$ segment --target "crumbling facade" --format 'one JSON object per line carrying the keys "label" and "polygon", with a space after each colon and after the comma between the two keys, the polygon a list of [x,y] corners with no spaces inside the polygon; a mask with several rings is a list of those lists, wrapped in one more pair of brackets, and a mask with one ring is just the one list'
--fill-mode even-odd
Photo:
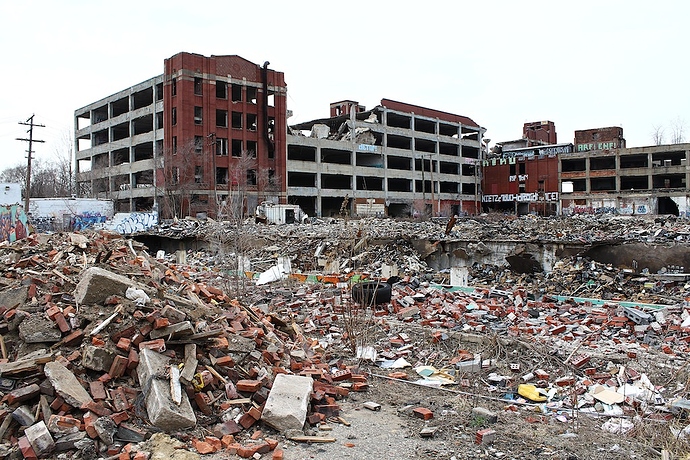
{"label": "crumbling facade", "polygon": [[613,213],[627,215],[668,214],[686,217],[690,216],[690,203],[688,183],[690,172],[688,165],[690,157],[690,143],[630,148],[600,148],[613,140],[603,140],[592,147],[582,148],[580,143],[575,145],[575,152],[559,157],[559,181],[561,185],[561,196],[562,210],[564,214],[582,213]]}
{"label": "crumbling facade", "polygon": [[329,118],[310,121],[292,126],[287,138],[287,192],[291,203],[299,204],[308,214],[326,217],[345,213],[359,216],[374,215],[407,216],[420,214],[433,215],[473,214],[479,211],[481,198],[479,163],[482,157],[482,143],[485,129],[467,117],[382,98],[380,105],[370,110],[354,101],[342,101],[331,104]]}
{"label": "crumbling facade", "polygon": [[268,69],[268,61],[262,67],[236,55],[207,57],[189,53],[179,53],[165,60],[163,74],[75,111],[77,178],[82,196],[114,199],[116,212],[125,212],[157,209],[163,217],[206,215],[215,216],[241,216],[265,199],[285,200],[285,179],[286,88],[283,73]]}

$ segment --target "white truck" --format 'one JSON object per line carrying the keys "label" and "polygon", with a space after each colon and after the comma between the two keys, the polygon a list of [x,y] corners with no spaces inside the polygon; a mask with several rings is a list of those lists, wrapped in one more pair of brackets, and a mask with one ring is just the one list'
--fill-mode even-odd
{"label": "white truck", "polygon": [[255,214],[255,221],[258,223],[274,224],[278,225],[282,224],[305,223],[309,216],[303,212],[299,205],[283,204],[278,204],[266,201],[257,206]]}

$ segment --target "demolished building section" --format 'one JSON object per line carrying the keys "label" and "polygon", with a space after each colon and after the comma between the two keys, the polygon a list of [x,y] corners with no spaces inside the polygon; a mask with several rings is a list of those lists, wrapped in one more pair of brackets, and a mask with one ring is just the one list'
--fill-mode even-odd
{"label": "demolished building section", "polygon": [[331,117],[291,126],[288,137],[287,158],[287,177],[288,195],[291,201],[300,205],[307,214],[325,217],[343,214],[365,216],[448,215],[478,212],[481,198],[479,166],[484,130],[470,118],[386,99],[382,99],[381,104],[370,110],[353,101],[343,101],[331,104]]}

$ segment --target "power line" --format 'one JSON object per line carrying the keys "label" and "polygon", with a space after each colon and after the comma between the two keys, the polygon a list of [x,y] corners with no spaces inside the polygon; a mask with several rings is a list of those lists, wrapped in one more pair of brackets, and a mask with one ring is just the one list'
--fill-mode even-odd
{"label": "power line", "polygon": [[29,143],[27,159],[26,189],[25,194],[25,203],[24,205],[25,211],[28,215],[29,210],[30,194],[31,168],[32,154],[33,152],[32,147],[34,142],[42,143],[46,141],[33,139],[33,127],[45,127],[45,125],[39,124],[35,124],[33,121],[35,115],[33,114],[24,122],[19,122],[20,125],[30,126],[27,131],[29,134],[29,138],[16,138],[16,140],[25,141]]}

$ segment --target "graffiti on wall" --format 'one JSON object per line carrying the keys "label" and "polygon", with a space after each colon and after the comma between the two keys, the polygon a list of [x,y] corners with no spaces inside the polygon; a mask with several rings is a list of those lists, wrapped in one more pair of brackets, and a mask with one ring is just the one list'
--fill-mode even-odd
{"label": "graffiti on wall", "polygon": [[28,237],[29,232],[29,227],[27,221],[27,216],[22,207],[17,205],[11,206],[0,206],[0,239],[11,242]]}
{"label": "graffiti on wall", "polygon": [[112,229],[121,234],[128,234],[145,231],[150,229],[158,224],[158,215],[154,212],[135,212],[131,213],[118,213],[113,220],[112,224]]}
{"label": "graffiti on wall", "polygon": [[71,218],[69,226],[71,230],[78,231],[94,227],[97,224],[106,223],[106,217],[99,212],[86,212],[78,215],[75,215]]}

